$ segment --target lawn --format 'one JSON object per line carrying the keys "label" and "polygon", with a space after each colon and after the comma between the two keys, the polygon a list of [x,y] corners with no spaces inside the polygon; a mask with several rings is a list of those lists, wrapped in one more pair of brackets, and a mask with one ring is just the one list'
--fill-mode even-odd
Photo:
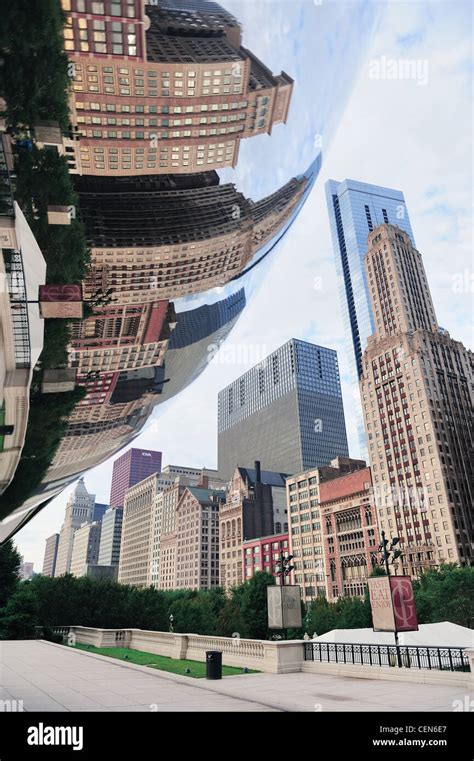
{"label": "lawn", "polygon": [[[180,660],[140,651],[117,647],[103,648],[98,648],[90,645],[76,644],[75,648],[121,660],[126,660],[131,663],[147,666],[164,671],[187,676],[194,678],[204,678],[206,675],[206,664],[202,662],[190,660]],[[222,666],[222,672],[223,676],[229,676],[247,673],[259,673],[250,669],[245,673],[241,667]]]}

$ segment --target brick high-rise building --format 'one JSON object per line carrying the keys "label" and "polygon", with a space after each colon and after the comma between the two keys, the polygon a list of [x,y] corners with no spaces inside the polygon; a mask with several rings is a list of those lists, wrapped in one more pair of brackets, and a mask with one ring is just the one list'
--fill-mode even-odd
{"label": "brick high-rise building", "polygon": [[327,466],[312,469],[290,476],[286,481],[289,528],[290,552],[294,557],[295,570],[293,574],[295,583],[300,585],[302,598],[305,603],[310,603],[315,596],[328,596],[327,578],[324,559],[324,543],[321,522],[321,489],[324,482],[366,467],[365,461],[357,460],[347,457],[337,457]]}
{"label": "brick high-rise building", "polygon": [[179,501],[176,512],[176,588],[187,589],[209,589],[219,586],[219,509],[225,501],[225,492],[201,487],[186,487]]}
{"label": "brick high-rise building", "polygon": [[167,465],[161,472],[153,474],[137,483],[125,492],[122,535],[118,576],[119,582],[139,586],[154,586],[163,589],[160,568],[162,544],[168,533],[176,529],[176,511],[179,500],[186,488],[200,486],[206,488],[215,471],[207,471],[179,466]]}
{"label": "brick high-rise building", "polygon": [[189,173],[237,165],[240,139],[271,132],[273,125],[286,121],[294,82],[287,74],[273,75],[262,62],[241,45],[241,32],[237,21],[216,3],[170,4],[145,5],[141,0],[61,0],[66,14],[65,49],[74,67],[70,108],[72,131],[64,146],[71,170],[80,174],[108,175]]}
{"label": "brick high-rise building", "polygon": [[155,473],[159,473],[161,469],[162,453],[157,451],[132,448],[126,452],[114,461],[110,497],[110,507],[123,507],[125,493],[128,489],[149,476]]}
{"label": "brick high-rise building", "polygon": [[175,477],[172,485],[162,491],[157,498],[155,520],[153,531],[153,539],[151,585],[161,589],[172,589],[176,588],[177,508],[180,500],[186,488],[190,486],[216,490],[222,490],[226,485],[217,475],[217,471],[205,468],[199,469],[182,466],[168,465],[163,468],[163,474]]}
{"label": "brick high-rise building", "polygon": [[379,539],[377,525],[377,519],[372,484],[370,468],[362,468],[353,472],[322,482],[319,487],[320,499],[320,521],[322,530],[323,552],[328,598],[330,602],[340,597],[364,597],[367,581],[375,563],[380,559],[377,553]]}
{"label": "brick high-rise building", "polygon": [[300,472],[308,468],[326,465],[336,456],[347,456],[348,452],[344,414],[336,351],[296,339],[291,339],[220,392],[218,398],[218,466],[221,477],[230,478],[236,466],[260,458],[272,470],[290,474]]}
{"label": "brick high-rise building", "polygon": [[257,572],[264,571],[278,578],[277,570],[282,552],[286,558],[289,553],[289,539],[288,534],[274,534],[274,535],[243,541],[242,546],[243,581],[247,581],[254,576]]}
{"label": "brick high-rise building", "polygon": [[273,491],[284,490],[286,474],[261,470],[260,462],[256,460],[254,469],[237,467],[229,484],[225,503],[219,509],[220,567],[220,585],[228,589],[245,581],[242,560],[242,546],[245,541],[274,534],[274,506]]}
{"label": "brick high-rise building", "polygon": [[42,575],[47,576],[54,577],[56,564],[59,536],[60,534],[56,533],[46,539],[45,550],[42,571]]}
{"label": "brick high-rise building", "polygon": [[[111,289],[112,306],[101,310],[103,320],[110,310],[123,320],[121,305],[128,305],[127,318],[137,321],[149,301],[164,304],[167,299],[181,297],[223,285],[240,274],[256,254],[290,222],[310,185],[314,170],[309,169],[307,173],[292,179],[272,194],[256,202],[247,198],[230,184],[167,190],[161,188],[160,177],[149,177],[145,186],[142,177],[128,178],[124,192],[124,181],[119,178],[99,184],[95,177],[90,185],[83,177],[79,187],[80,208],[88,244],[91,250],[91,265],[84,283],[84,296],[91,299],[96,292]],[[99,316],[84,323],[91,326],[86,334],[94,339],[122,333],[110,333],[111,327],[107,322],[107,331],[98,332],[96,326]]]}
{"label": "brick high-rise building", "polygon": [[425,568],[447,562],[469,565],[472,561],[473,524],[473,455],[472,428],[473,396],[473,354],[438,325],[420,253],[414,247],[408,234],[394,225],[383,224],[369,234],[365,264],[374,322],[374,332],[363,355],[360,385],[379,524],[388,536],[399,536],[404,572],[416,577]]}

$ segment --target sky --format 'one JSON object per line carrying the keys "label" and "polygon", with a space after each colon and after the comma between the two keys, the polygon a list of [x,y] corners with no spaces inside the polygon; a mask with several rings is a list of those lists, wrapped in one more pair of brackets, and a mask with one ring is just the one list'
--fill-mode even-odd
{"label": "sky", "polygon": [[[455,338],[473,348],[472,187],[472,23],[470,2],[435,0],[428,2],[386,2],[292,0],[291,7],[283,0],[221,0],[243,22],[244,44],[277,73],[283,68],[295,78],[295,91],[287,124],[275,127],[272,136],[243,141],[237,171],[222,175],[222,181],[235,181],[239,189],[256,200],[307,167],[319,146],[323,151],[323,166],[313,191],[277,253],[258,267],[258,277],[248,305],[221,350],[198,379],[181,394],[160,407],[133,446],[162,450],[164,463],[213,468],[217,466],[217,397],[219,390],[293,336],[338,350],[350,454],[359,457],[354,408],[359,399],[346,355],[341,312],[324,191],[325,180],[348,178],[395,188],[404,192],[417,245],[422,255],[439,322]],[[66,500],[72,486],[43,509],[14,539],[25,560],[34,562],[36,571],[41,571],[45,538],[61,528]],[[85,484],[101,503],[109,500],[112,460],[87,473]],[[349,25],[356,25],[361,37],[346,47]],[[361,66],[349,98],[342,97],[350,86],[352,73]],[[268,170],[255,172],[255,152],[260,166]],[[334,92],[341,93],[340,102],[334,106]],[[328,71],[327,62],[333,60],[335,68]],[[332,36],[324,31],[338,29]]]}

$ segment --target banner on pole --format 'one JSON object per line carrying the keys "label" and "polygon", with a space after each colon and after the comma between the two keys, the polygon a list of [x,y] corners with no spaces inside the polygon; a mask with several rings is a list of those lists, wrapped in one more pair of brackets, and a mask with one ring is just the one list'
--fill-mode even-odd
{"label": "banner on pole", "polygon": [[393,607],[389,577],[385,576],[376,576],[368,579],[368,583],[370,602],[372,612],[373,630],[383,632],[385,631],[390,632],[395,632],[395,617]]}
{"label": "banner on pole", "polygon": [[418,631],[418,624],[412,582],[409,576],[381,576],[368,579],[369,594],[372,613],[373,631],[390,632]]}
{"label": "banner on pole", "polygon": [[267,586],[268,621],[268,629],[274,629],[299,628],[302,624],[300,599],[301,600],[299,585],[286,585],[284,586]]}

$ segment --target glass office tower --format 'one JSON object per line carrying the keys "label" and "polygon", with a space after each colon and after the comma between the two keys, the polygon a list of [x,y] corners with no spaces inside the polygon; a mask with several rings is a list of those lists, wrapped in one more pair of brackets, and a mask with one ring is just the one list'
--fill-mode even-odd
{"label": "glass office tower", "polygon": [[291,339],[220,392],[218,398],[218,462],[219,476],[226,479],[231,477],[237,465],[247,467],[259,459],[265,470],[293,474],[314,467],[326,465],[335,457],[348,455],[346,431],[337,357],[336,351],[296,339]]}
{"label": "glass office tower", "polygon": [[348,352],[354,360],[358,378],[361,374],[361,359],[368,337],[373,333],[374,325],[370,307],[370,301],[364,265],[368,234],[381,224],[386,223],[396,225],[408,233],[414,246],[415,242],[403,193],[396,190],[347,179],[342,182],[330,180],[325,185],[332,240],[348,342]]}
{"label": "glass office tower", "polygon": [[[351,361],[353,380],[360,378],[362,370],[362,355],[369,337],[374,331],[374,324],[365,272],[364,259],[367,248],[368,234],[382,223],[390,223],[396,225],[405,231],[415,243],[404,196],[401,191],[357,181],[346,179],[342,182],[328,180],[325,186],[332,240],[344,322],[347,354]],[[366,457],[367,451],[365,432],[361,409],[356,403],[355,410],[361,457]],[[356,401],[359,398],[358,386],[353,394]]]}

